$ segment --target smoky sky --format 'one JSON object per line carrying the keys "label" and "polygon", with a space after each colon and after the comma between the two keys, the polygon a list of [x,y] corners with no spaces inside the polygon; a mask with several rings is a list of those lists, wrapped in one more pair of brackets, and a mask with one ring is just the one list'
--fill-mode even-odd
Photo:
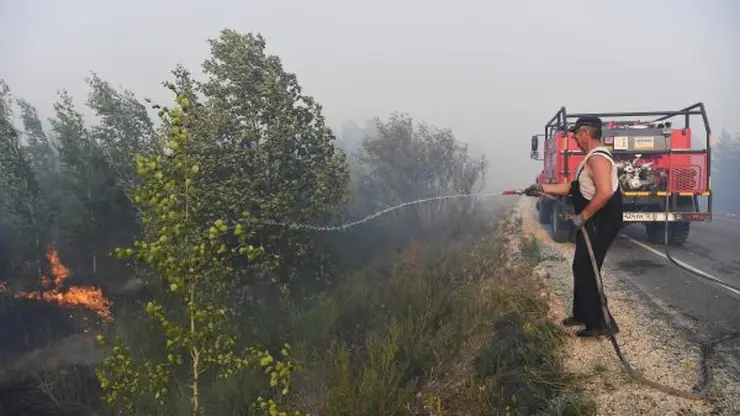
{"label": "smoky sky", "polygon": [[0,0],[0,77],[5,78],[15,96],[25,98],[37,106],[43,117],[50,117],[57,89],[67,89],[81,107],[88,91],[83,79],[93,70],[113,85],[130,89],[139,97],[167,103],[171,98],[161,84],[179,62],[197,74],[208,53],[207,38],[216,37],[224,26],[243,32],[260,32],[266,37],[268,52],[280,55],[287,70],[297,74],[305,92],[317,98],[336,133],[349,118],[362,125],[366,119],[399,111],[440,127],[449,127],[477,152],[485,152],[491,163],[487,188],[529,185],[540,165],[529,159],[529,136],[543,132],[545,122],[563,105],[573,112],[670,110],[701,101],[706,104],[714,131],[740,132],[740,85],[737,74],[740,64],[740,2],[729,0],[512,1],[294,0],[232,1],[180,1]]}

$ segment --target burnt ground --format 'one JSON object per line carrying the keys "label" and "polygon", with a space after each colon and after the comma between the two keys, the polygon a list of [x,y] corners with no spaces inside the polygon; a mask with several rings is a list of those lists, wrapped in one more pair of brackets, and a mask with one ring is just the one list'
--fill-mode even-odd
{"label": "burnt ground", "polygon": [[[78,357],[91,357],[90,344],[83,335],[87,325],[97,320],[95,314],[87,310],[65,308],[45,301],[15,298],[4,293],[0,295],[0,416],[43,415],[89,415],[87,409],[67,406],[67,403],[79,402],[94,405],[97,394],[87,395],[98,390],[96,379],[90,367],[59,359],[61,349],[75,352]],[[74,390],[60,391],[59,385],[75,386]],[[60,379],[70,378],[70,383],[59,383]]]}

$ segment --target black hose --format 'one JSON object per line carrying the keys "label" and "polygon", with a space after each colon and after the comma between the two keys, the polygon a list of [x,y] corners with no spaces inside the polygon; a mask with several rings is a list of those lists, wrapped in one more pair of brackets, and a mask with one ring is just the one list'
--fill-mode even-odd
{"label": "black hose", "polygon": [[[610,315],[604,294],[603,282],[588,233],[584,230],[582,225],[578,231],[582,232],[589,254],[595,276],[598,276],[597,285],[605,320],[610,332],[609,338],[614,349],[623,366],[633,380],[668,394],[693,400],[703,400],[707,395],[713,379],[713,375],[708,364],[709,357],[715,346],[724,341],[740,336],[740,332],[731,333],[701,345],[702,354],[701,369],[701,380],[692,392],[683,391],[672,387],[649,380],[635,370],[623,355],[616,338],[610,319]],[[695,271],[682,265],[671,256],[668,250],[668,221],[669,205],[666,203],[666,228],[664,244],[666,255],[670,261],[678,267],[705,279],[729,287],[733,287],[708,275],[704,276],[700,271]],[[556,202],[567,212],[573,212],[563,201],[553,196],[545,194],[539,194]]]}
{"label": "black hose", "polygon": [[664,235],[664,251],[668,260],[676,266],[705,280],[707,280],[724,287],[735,291],[740,292],[740,287],[734,286],[718,279],[710,275],[692,267],[688,267],[674,258],[669,251],[669,227],[670,221],[668,220],[670,211],[669,194],[667,194],[665,204]]}
{"label": "black hose", "polygon": [[[669,247],[669,233],[670,193],[666,193],[664,217],[664,237],[663,241],[665,257],[677,267],[702,279],[707,280],[724,287],[740,292],[740,288],[719,280],[713,276],[695,268],[687,266],[673,257],[670,252]],[[702,358],[701,366],[702,376],[702,381],[698,386],[696,394],[701,398],[705,397],[713,380],[713,374],[708,364],[711,354],[717,345],[735,338],[740,337],[740,331],[735,331],[720,336],[701,344]]]}

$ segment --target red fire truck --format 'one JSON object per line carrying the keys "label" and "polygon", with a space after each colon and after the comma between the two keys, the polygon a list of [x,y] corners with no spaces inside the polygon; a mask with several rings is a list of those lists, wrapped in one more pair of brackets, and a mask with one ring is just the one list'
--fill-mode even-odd
{"label": "red fire truck", "polygon": [[[577,118],[587,115],[600,117],[603,122],[602,143],[610,149],[618,165],[619,182],[623,193],[625,225],[637,223],[644,224],[649,242],[662,244],[665,240],[665,227],[668,226],[668,244],[679,245],[687,240],[692,221],[712,221],[712,195],[710,187],[711,130],[703,102],[680,110],[612,113],[568,113],[563,106],[545,126],[545,133],[531,137],[531,158],[543,162],[543,168],[537,179],[537,183],[556,183],[573,181],[576,169],[584,157],[568,128]],[[536,204],[541,224],[551,224],[553,239],[558,242],[573,241],[574,229],[561,206],[544,198],[538,198]],[[691,122],[698,119],[702,122],[704,129],[695,135],[705,134],[706,143],[703,149],[692,149],[692,135]],[[544,137],[543,156],[539,157],[539,141]],[[682,122],[680,128],[673,124],[677,121]],[[569,203],[568,197],[564,197],[564,202]]]}

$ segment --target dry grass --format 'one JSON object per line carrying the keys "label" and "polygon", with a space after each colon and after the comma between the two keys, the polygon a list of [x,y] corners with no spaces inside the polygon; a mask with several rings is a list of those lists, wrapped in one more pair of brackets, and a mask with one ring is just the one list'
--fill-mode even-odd
{"label": "dry grass", "polygon": [[302,397],[312,414],[333,415],[472,415],[591,414],[594,407],[578,393],[576,377],[564,369],[559,351],[563,338],[563,331],[548,319],[549,309],[544,283],[533,276],[533,270],[539,259],[536,245],[520,239],[522,223],[509,216],[494,227],[443,247],[416,245],[409,250],[405,261],[396,267],[390,276],[356,275],[333,296],[305,315],[304,328],[312,328],[305,336],[301,354],[309,360],[302,383]]}

